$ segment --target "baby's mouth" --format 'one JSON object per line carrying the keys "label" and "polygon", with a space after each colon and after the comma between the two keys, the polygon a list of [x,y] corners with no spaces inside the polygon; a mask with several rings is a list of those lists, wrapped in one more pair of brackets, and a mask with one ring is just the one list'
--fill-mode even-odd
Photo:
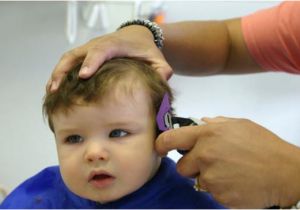
{"label": "baby's mouth", "polygon": [[97,180],[95,181],[99,180],[103,180],[111,178],[112,176],[105,174],[98,174],[100,175],[96,175],[91,179],[93,180]]}
{"label": "baby's mouth", "polygon": [[107,173],[93,173],[90,175],[89,182],[90,183],[95,187],[98,188],[102,188],[107,187],[112,184],[115,179],[116,178],[111,175]]}

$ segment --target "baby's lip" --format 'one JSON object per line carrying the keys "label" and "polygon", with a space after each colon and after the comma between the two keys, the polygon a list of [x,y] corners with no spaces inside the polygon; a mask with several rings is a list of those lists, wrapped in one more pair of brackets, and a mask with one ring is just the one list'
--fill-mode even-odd
{"label": "baby's lip", "polygon": [[99,170],[97,171],[92,171],[89,175],[88,180],[89,182],[96,179],[107,178],[114,178],[114,176],[107,172],[103,170]]}

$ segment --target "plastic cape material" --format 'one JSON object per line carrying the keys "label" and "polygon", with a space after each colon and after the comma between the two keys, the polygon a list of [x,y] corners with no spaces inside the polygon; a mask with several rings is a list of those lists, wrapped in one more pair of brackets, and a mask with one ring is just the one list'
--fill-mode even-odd
{"label": "plastic cape material", "polygon": [[170,158],[163,158],[161,165],[156,174],[153,178],[136,191],[118,200],[103,204],[82,198],[69,191],[65,185],[61,177],[58,166],[50,167],[46,168],[36,175],[28,179],[14,190],[4,201],[0,206],[0,208],[62,208],[83,208],[87,209],[98,208],[142,208],[150,208],[154,209],[159,208],[163,209],[174,208],[197,209],[201,208],[210,209],[223,207],[213,200],[211,196],[207,193],[194,191],[193,186],[193,180],[180,176],[176,171],[176,165]]}

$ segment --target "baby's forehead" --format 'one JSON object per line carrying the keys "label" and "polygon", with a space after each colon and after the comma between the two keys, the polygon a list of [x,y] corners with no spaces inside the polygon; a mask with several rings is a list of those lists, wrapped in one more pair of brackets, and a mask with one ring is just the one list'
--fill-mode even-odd
{"label": "baby's forehead", "polygon": [[129,118],[133,116],[146,117],[152,116],[153,114],[151,99],[148,92],[143,88],[126,89],[120,87],[115,87],[106,92],[106,93],[97,99],[98,100],[87,101],[83,98],[77,98],[77,100],[73,101],[72,105],[67,107],[62,107],[58,109],[55,114],[68,116],[72,115],[74,110],[81,112],[80,110],[85,110],[81,107],[87,107],[91,108],[94,107],[94,109],[103,114],[106,113],[108,115],[116,117],[116,115],[120,117],[125,116],[129,117]]}
{"label": "baby's forehead", "polygon": [[132,84],[134,83],[128,84],[122,83],[124,84],[119,84],[110,89],[103,94],[99,101],[101,103],[111,102],[117,104],[121,106],[135,105],[136,106],[145,106],[150,107],[152,103],[150,94],[148,90],[144,85],[138,83]]}

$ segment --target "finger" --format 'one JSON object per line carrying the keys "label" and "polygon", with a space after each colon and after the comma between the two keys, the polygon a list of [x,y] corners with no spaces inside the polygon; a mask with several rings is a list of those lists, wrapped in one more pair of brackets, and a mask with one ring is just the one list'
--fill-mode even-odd
{"label": "finger", "polygon": [[220,116],[212,118],[206,117],[202,117],[204,118],[200,119],[206,123],[217,123],[226,122],[234,120],[236,120],[236,118],[231,118]]}
{"label": "finger", "polygon": [[89,51],[83,62],[81,69],[79,73],[79,77],[87,79],[85,78],[87,78],[91,77],[99,68],[105,61],[111,59],[112,56],[109,49],[104,49],[97,48],[89,50]]}
{"label": "finger", "polygon": [[201,173],[200,170],[200,165],[199,161],[197,157],[197,151],[192,149],[191,151],[187,153],[181,158],[179,160],[177,163],[177,172],[183,176],[190,177],[194,177],[199,174]]}
{"label": "finger", "polygon": [[52,74],[51,79],[49,87],[50,91],[52,92],[57,90],[63,78],[66,74],[69,71],[75,66],[79,64],[82,60],[82,59],[86,52],[84,48],[78,47],[64,54],[61,58],[59,62],[56,66]]}
{"label": "finger", "polygon": [[197,175],[194,179],[194,189],[197,191],[208,192],[208,189],[206,185],[203,181],[203,180],[200,175]]}
{"label": "finger", "polygon": [[163,79],[168,80],[172,76],[173,72],[172,68],[171,67],[167,62],[165,58],[161,52],[161,51],[157,49],[158,50],[154,50],[148,57],[148,62],[152,64],[150,65],[161,75]]}
{"label": "finger", "polygon": [[46,92],[48,92],[49,91],[51,87],[52,79],[51,78],[47,81],[46,88]]}
{"label": "finger", "polygon": [[161,75],[163,79],[168,80],[170,79],[173,73],[173,69],[171,67],[165,60],[166,59],[156,59],[151,61],[152,63],[152,65],[151,66]]}
{"label": "finger", "polygon": [[157,150],[158,154],[163,155],[167,154],[167,152],[172,150],[175,149],[186,150],[190,150],[194,145],[197,140],[197,139],[203,130],[203,128],[201,128],[206,126],[204,125],[200,125],[202,126],[188,126],[175,129],[166,131],[159,135],[156,141],[155,142],[156,152]]}
{"label": "finger", "polygon": [[167,65],[156,68],[156,71],[161,75],[164,80],[169,80],[173,74],[173,71],[171,67],[167,64]]}
{"label": "finger", "polygon": [[203,191],[209,192],[208,186],[207,186],[205,181],[202,177],[200,173],[200,175],[194,178],[198,179],[198,183],[200,186],[200,190]]}

